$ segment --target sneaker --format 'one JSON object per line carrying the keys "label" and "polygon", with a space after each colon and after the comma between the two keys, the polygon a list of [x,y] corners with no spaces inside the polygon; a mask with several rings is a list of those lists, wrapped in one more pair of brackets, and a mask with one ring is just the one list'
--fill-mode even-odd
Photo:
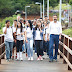
{"label": "sneaker", "polygon": [[57,59],[53,59],[53,61],[57,62]]}
{"label": "sneaker", "polygon": [[27,54],[26,52],[26,56],[27,58]]}
{"label": "sneaker", "polygon": [[31,61],[33,61],[33,57],[31,57]]}
{"label": "sneaker", "polygon": [[50,59],[49,62],[53,62],[54,61]]}
{"label": "sneaker", "polygon": [[20,61],[23,61],[23,58],[20,58]]}
{"label": "sneaker", "polygon": [[42,62],[43,59],[40,55],[39,57]]}
{"label": "sneaker", "polygon": [[35,54],[36,55],[37,55],[36,51]]}
{"label": "sneaker", "polygon": [[38,57],[37,60],[38,61],[41,59]]}
{"label": "sneaker", "polygon": [[10,59],[6,60],[6,62],[11,62],[8,60]]}
{"label": "sneaker", "polygon": [[31,60],[29,56],[28,61],[30,61]]}

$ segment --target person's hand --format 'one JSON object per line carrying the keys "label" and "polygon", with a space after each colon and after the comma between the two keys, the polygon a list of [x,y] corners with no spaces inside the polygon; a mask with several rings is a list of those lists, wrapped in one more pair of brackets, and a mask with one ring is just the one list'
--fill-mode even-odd
{"label": "person's hand", "polygon": [[28,40],[26,40],[26,43],[28,43]]}
{"label": "person's hand", "polygon": [[7,24],[5,24],[6,29],[7,28]]}
{"label": "person's hand", "polygon": [[20,35],[19,33],[18,35]]}
{"label": "person's hand", "polygon": [[43,40],[46,42],[47,42],[45,39]]}
{"label": "person's hand", "polygon": [[16,42],[16,40],[14,39],[15,44]]}
{"label": "person's hand", "polygon": [[49,42],[49,37],[47,39]]}
{"label": "person's hand", "polygon": [[59,40],[61,40],[61,36],[59,36]]}

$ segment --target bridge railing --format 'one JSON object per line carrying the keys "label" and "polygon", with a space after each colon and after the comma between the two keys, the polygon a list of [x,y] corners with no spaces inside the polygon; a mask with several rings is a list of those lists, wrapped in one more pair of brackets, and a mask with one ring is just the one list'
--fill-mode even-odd
{"label": "bridge railing", "polygon": [[72,70],[72,38],[67,36],[68,35],[62,34],[61,39],[59,42],[59,50],[58,51],[60,55],[60,58],[63,58],[63,62],[64,64],[68,64],[68,70]]}
{"label": "bridge railing", "polygon": [[5,48],[4,39],[4,35],[0,35],[0,65],[1,63],[1,59],[4,59],[5,52]]}

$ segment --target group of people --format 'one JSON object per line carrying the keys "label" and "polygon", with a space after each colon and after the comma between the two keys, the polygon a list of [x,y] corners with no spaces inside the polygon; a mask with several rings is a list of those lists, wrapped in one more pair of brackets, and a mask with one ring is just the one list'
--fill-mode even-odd
{"label": "group of people", "polygon": [[[4,38],[5,43],[6,59],[8,61],[14,57],[14,48],[16,48],[16,52],[15,52],[17,56],[16,55],[16,60],[20,60],[23,61],[23,52],[25,52],[27,57],[28,57],[28,60],[34,60],[33,55],[33,49],[36,55],[37,53],[37,60],[43,60],[44,53],[47,53],[47,57],[48,55],[50,60],[49,61],[49,62],[53,62],[54,60],[57,61],[58,48],[59,44],[59,39],[61,39],[62,30],[61,23],[57,21],[57,15],[53,15],[53,20],[51,23],[46,15],[44,19],[44,21],[42,18],[31,20],[33,21],[29,20],[26,20],[26,21],[21,18],[20,18],[16,20],[15,19],[12,26],[10,26],[10,21],[8,20],[6,20],[6,23],[4,29],[3,27],[3,31],[5,38],[4,36],[5,40]],[[53,50],[55,47],[55,54],[53,57]]]}

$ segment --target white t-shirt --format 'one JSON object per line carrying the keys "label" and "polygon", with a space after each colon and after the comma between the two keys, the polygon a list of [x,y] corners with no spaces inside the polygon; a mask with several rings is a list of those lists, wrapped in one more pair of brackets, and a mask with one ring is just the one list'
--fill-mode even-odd
{"label": "white t-shirt", "polygon": [[22,36],[21,33],[22,33],[25,33],[24,32],[24,27],[22,31],[22,32],[21,31],[21,29],[19,28],[17,28],[16,34],[17,34],[21,34],[20,35],[18,35],[17,36],[17,40],[24,40],[23,36],[24,38],[23,34]]}
{"label": "white t-shirt", "polygon": [[33,29],[31,30],[29,26],[27,29],[26,27],[27,37],[28,38],[33,38]]}
{"label": "white t-shirt", "polygon": [[57,23],[53,23],[55,22],[54,21],[50,22],[49,27],[49,34],[56,34],[58,35],[63,32],[62,31],[61,23],[57,21]]}
{"label": "white t-shirt", "polygon": [[49,28],[47,27],[44,28],[45,39],[47,42],[47,35],[49,31]]}
{"label": "white t-shirt", "polygon": [[[4,37],[4,41],[13,42],[13,32],[11,27],[10,27],[8,28],[7,29],[7,33],[3,35],[6,36]],[[6,27],[3,28],[3,34],[5,31]]]}
{"label": "white t-shirt", "polygon": [[38,28],[37,28],[36,32],[35,36],[36,34],[35,39],[36,40],[41,40],[40,32]]}
{"label": "white t-shirt", "polygon": [[13,31],[13,33],[16,32],[16,27],[12,27]]}

